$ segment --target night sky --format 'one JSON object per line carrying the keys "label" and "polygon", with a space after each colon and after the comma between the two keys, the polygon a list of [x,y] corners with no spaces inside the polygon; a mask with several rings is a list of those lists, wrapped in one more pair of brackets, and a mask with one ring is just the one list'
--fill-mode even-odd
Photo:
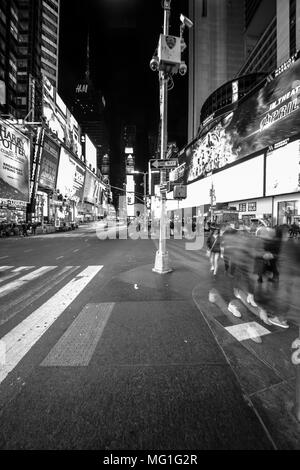
{"label": "night sky", "polygon": [[[90,36],[90,64],[91,78],[96,88],[101,89],[106,101],[106,107],[104,116],[110,135],[111,173],[118,172],[122,155],[120,149],[121,126],[125,124],[133,124],[137,126],[137,144],[136,169],[146,172],[149,155],[147,148],[147,135],[149,131],[157,132],[159,124],[159,100],[158,73],[150,70],[149,63],[156,48],[163,25],[163,9],[159,0],[61,0],[60,58],[59,81],[58,92],[70,108],[76,84],[84,75],[86,67],[86,46],[88,29]],[[175,87],[168,93],[168,123],[169,141],[176,141],[180,149],[187,141],[188,74],[183,77],[174,75]],[[188,0],[172,0],[169,33],[178,36],[180,24],[179,16],[181,12],[188,17]],[[183,58],[188,63],[188,47]],[[186,29],[185,40],[188,45],[188,34]]]}

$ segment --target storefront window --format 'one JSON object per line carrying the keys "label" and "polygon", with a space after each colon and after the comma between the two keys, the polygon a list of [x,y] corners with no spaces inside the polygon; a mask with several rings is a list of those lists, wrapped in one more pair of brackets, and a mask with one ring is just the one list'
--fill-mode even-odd
{"label": "storefront window", "polygon": [[298,206],[297,201],[284,201],[278,203],[278,223],[279,225],[283,224],[287,224],[289,225],[293,223],[296,215],[297,218],[298,214]]}
{"label": "storefront window", "polygon": [[252,203],[248,203],[248,211],[256,211],[256,202],[250,202]]}

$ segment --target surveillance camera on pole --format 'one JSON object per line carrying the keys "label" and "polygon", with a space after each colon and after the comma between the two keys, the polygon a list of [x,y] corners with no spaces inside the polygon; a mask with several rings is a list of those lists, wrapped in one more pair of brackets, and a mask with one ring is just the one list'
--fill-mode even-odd
{"label": "surveillance camera on pole", "polygon": [[193,27],[193,22],[187,17],[182,14],[180,16],[180,20],[183,25],[189,28],[189,29]]}
{"label": "surveillance camera on pole", "polygon": [[152,71],[157,71],[159,68],[159,60],[157,56],[153,56],[150,62],[150,67]]}
{"label": "surveillance camera on pole", "polygon": [[187,73],[187,66],[183,60],[180,64],[179,69],[179,73],[182,77],[183,76]]}

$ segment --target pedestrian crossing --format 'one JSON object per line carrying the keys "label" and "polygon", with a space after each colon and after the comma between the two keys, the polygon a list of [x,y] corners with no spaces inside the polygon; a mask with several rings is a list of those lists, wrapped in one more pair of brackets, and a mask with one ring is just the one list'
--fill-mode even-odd
{"label": "pedestrian crossing", "polygon": [[[1,352],[0,371],[0,385],[51,326],[63,313],[81,293],[102,269],[104,265],[76,266],[67,266],[61,267],[55,266],[0,266],[0,296],[1,300],[0,317],[0,348]],[[101,329],[98,324],[98,336]],[[10,280],[13,276],[18,278]],[[80,319],[84,323],[83,318]]]}

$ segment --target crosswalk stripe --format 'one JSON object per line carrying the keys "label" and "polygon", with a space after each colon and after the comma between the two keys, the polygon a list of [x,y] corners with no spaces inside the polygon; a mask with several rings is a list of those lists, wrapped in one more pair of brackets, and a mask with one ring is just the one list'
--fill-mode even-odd
{"label": "crosswalk stripe", "polygon": [[15,266],[0,266],[0,272],[5,271],[14,267]]}
{"label": "crosswalk stripe", "polygon": [[1,339],[5,346],[5,364],[0,366],[0,384],[23,358],[54,322],[65,310],[103,267],[101,264],[97,266],[89,266],[82,271],[46,302]]}
{"label": "crosswalk stripe", "polygon": [[24,276],[1,287],[0,288],[0,298],[15,290],[29,282],[37,278],[45,273],[54,269],[58,267],[56,266],[44,266]]}
{"label": "crosswalk stripe", "polygon": [[81,267],[79,266],[66,266],[55,272],[55,276],[50,283],[48,278],[44,279],[41,278],[38,283],[33,286],[27,290],[16,298],[8,301],[5,307],[5,312],[2,312],[2,316],[0,320],[0,326],[6,323],[22,311],[27,308],[51,290],[56,288],[65,278],[71,275]]}
{"label": "crosswalk stripe", "polygon": [[11,271],[11,272],[0,278],[0,283],[2,283],[12,278],[17,276],[21,271],[28,270],[33,268],[36,266],[24,266],[16,268],[12,270]]}

